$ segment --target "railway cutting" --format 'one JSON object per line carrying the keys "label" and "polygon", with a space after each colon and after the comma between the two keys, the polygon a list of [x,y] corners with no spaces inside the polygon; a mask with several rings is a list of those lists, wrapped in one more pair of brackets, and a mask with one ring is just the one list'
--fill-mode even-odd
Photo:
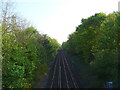
{"label": "railway cutting", "polygon": [[47,85],[47,88],[52,88],[50,89],[55,88],[61,88],[59,89],[64,88],[69,88],[67,89],[72,88],[77,88],[75,89],[79,88],[78,83],[77,84],[76,80],[74,76],[74,73],[72,71],[67,58],[66,57],[63,51],[64,50],[59,50],[56,56],[52,67],[51,68],[50,72],[49,73]]}

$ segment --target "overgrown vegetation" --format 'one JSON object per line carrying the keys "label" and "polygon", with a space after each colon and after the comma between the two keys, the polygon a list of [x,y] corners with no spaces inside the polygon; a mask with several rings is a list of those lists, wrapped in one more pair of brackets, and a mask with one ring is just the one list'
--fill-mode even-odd
{"label": "overgrown vegetation", "polygon": [[1,3],[4,4],[2,8],[2,16],[1,21],[2,21],[0,24],[1,24],[0,28],[2,28],[2,33],[0,31],[0,34],[2,34],[2,57],[3,57],[2,62],[2,83],[3,88],[29,88],[33,87],[34,83],[35,83],[34,80],[37,79],[36,74],[37,73],[39,72],[40,75],[42,75],[47,72],[46,71],[48,67],[49,63],[54,57],[60,45],[59,44],[55,39],[53,39],[46,35],[39,34],[37,30],[34,27],[30,26],[25,22],[17,16],[13,14],[9,14],[10,10],[9,5],[11,8],[10,3],[11,2],[5,2]]}
{"label": "overgrown vegetation", "polygon": [[107,15],[103,13],[97,13],[94,15],[86,19],[82,19],[81,24],[77,27],[75,32],[70,35],[68,41],[64,42],[62,45],[63,48],[68,52],[74,54],[81,55],[84,60],[84,64],[85,63],[89,64],[92,69],[93,73],[101,80],[104,82],[111,81],[112,81],[115,86],[113,87],[117,87],[120,86],[120,82],[119,84],[120,79],[120,77],[119,79],[120,74],[118,70],[120,69],[120,62],[118,58],[120,58],[117,56],[120,56],[119,50],[120,42],[120,12],[114,12],[108,15]]}

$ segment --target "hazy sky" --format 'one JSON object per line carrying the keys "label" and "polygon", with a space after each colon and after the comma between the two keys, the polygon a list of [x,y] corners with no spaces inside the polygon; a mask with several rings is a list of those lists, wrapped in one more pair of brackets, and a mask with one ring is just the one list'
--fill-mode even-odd
{"label": "hazy sky", "polygon": [[105,14],[111,13],[114,11],[118,11],[118,1],[120,1],[120,0],[16,0],[16,9],[18,13],[19,14],[25,18],[32,23],[36,27],[39,32],[43,34],[47,34],[51,37],[57,39],[60,44],[64,41],[66,41],[69,35],[70,34],[75,31],[76,27],[81,23],[81,19],[84,18],[86,18],[90,16],[95,14],[96,13],[102,12],[107,13]]}

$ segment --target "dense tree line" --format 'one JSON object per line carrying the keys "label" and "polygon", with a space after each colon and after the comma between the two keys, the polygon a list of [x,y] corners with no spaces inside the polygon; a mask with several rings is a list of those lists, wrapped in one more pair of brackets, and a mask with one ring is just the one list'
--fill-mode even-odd
{"label": "dense tree line", "polygon": [[51,61],[52,60],[53,60],[56,53],[60,45],[59,44],[56,40],[49,37],[50,36],[40,34],[33,26],[29,26],[24,20],[13,14],[9,14],[10,9],[9,6],[10,3],[5,1],[4,6],[2,9],[2,16],[0,26],[1,24],[0,28],[2,31],[0,34],[2,34],[2,83],[3,88],[29,88],[33,86],[35,82],[34,82],[37,78],[38,80],[37,74],[42,75],[46,73],[47,71],[48,66]]}
{"label": "dense tree line", "polygon": [[69,37],[67,41],[62,44],[63,48],[68,52],[73,54],[80,55],[83,57],[85,63],[89,64],[93,70],[94,74],[96,74],[99,78],[101,80],[104,82],[109,81],[113,81],[113,83],[117,86],[119,86],[120,85],[119,80],[120,80],[119,75],[120,77],[120,72],[117,70],[120,70],[120,63],[119,59],[120,53],[119,54],[120,48],[119,50],[120,42],[120,12],[114,12],[108,15],[107,15],[103,13],[96,13],[95,15],[91,16],[86,19],[82,19],[81,22],[81,23],[76,29],[76,31],[69,35]]}

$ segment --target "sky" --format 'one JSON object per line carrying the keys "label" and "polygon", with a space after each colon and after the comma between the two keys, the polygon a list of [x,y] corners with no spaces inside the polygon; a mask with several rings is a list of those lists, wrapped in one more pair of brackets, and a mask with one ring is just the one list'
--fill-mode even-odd
{"label": "sky", "polygon": [[95,14],[96,13],[103,12],[107,14],[111,13],[114,11],[118,11],[118,3],[120,0],[15,0],[16,5],[16,9],[19,15],[23,17],[32,23],[37,29],[41,34],[46,34],[51,37],[56,39],[60,44],[68,39],[69,35],[70,34],[75,31],[77,26],[81,24],[81,20],[82,18],[86,18]]}

